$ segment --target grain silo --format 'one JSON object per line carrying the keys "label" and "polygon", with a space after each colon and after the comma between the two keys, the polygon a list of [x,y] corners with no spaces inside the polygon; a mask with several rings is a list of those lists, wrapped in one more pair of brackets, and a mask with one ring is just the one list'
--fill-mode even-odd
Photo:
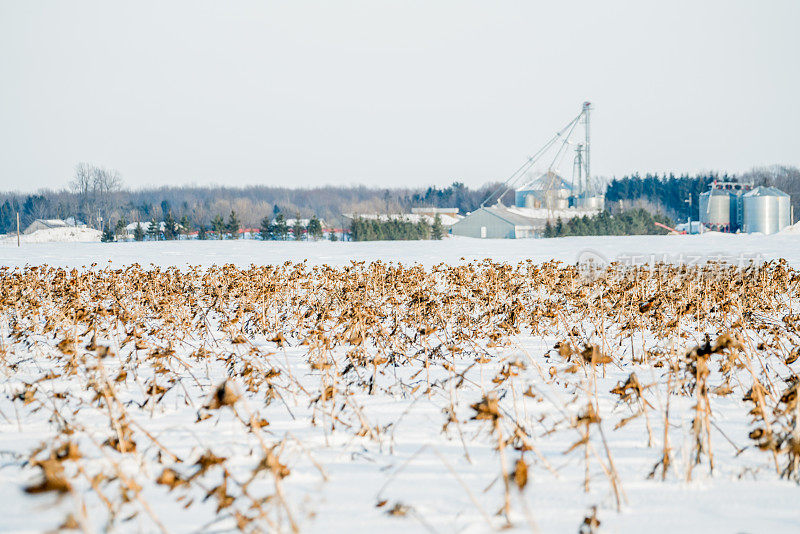
{"label": "grain silo", "polygon": [[601,195],[590,195],[588,194],[575,197],[573,197],[574,206],[580,209],[598,211],[598,212],[603,210],[605,206],[605,198]]}
{"label": "grain silo", "polygon": [[743,200],[743,195],[752,188],[752,184],[746,184],[735,182],[715,182],[711,183],[710,190],[699,195],[699,214],[701,223],[707,227],[717,231],[728,232],[736,232],[742,229],[744,220],[743,215],[744,211]]}
{"label": "grain silo", "polygon": [[791,200],[790,195],[776,188],[772,187],[770,189],[776,194],[778,207],[778,231],[780,231],[792,224],[791,213]]}
{"label": "grain silo", "polygon": [[710,228],[722,231],[730,231],[731,227],[731,196],[728,190],[714,188],[701,194],[699,198],[699,213],[701,223]]}
{"label": "grain silo", "polygon": [[789,195],[773,187],[760,186],[744,195],[744,228],[747,233],[756,233],[773,234],[790,225],[789,204]]}
{"label": "grain silo", "polygon": [[569,207],[569,198],[571,194],[571,186],[560,176],[553,171],[549,171],[528,182],[515,191],[515,205],[519,207],[532,208],[565,209]]}

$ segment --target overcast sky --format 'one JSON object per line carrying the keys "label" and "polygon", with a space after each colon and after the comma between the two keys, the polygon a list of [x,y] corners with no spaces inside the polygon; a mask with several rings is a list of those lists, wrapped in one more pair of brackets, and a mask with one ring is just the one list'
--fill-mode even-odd
{"label": "overcast sky", "polygon": [[0,1],[0,189],[30,191],[45,187],[63,188],[77,162],[86,161],[118,169],[129,187],[170,184],[291,185],[445,185],[458,179],[472,186],[504,178],[577,113],[583,100],[592,100],[592,170],[595,175],[611,176],[634,172],[715,170],[737,172],[765,164],[800,164],[800,1],[519,1],[442,1],[210,2]]}

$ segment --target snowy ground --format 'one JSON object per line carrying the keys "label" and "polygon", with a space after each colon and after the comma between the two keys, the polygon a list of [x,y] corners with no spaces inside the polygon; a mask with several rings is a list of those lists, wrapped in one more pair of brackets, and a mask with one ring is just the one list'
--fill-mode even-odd
{"label": "snowy ground", "polygon": [[[747,434],[754,428],[742,398],[752,378],[742,369],[731,375],[734,394],[713,397],[712,443],[716,466],[712,474],[706,459],[695,467],[691,483],[685,480],[693,446],[691,432],[694,398],[672,396],[669,429],[675,463],[664,482],[647,476],[661,454],[662,418],[671,384],[662,369],[634,361],[626,343],[608,349],[615,361],[595,377],[606,440],[625,496],[619,512],[606,471],[609,462],[598,433],[592,434],[589,492],[584,492],[584,448],[565,453],[580,435],[567,422],[581,412],[592,373],[575,372],[551,350],[569,331],[560,318],[536,335],[523,331],[511,336],[505,346],[487,349],[492,358],[477,365],[474,355],[453,357],[454,368],[431,366],[427,382],[442,385],[425,395],[424,367],[417,363],[386,368],[375,375],[377,394],[354,385],[341,409],[342,424],[331,430],[330,409],[308,401],[323,390],[324,373],[309,366],[309,348],[293,338],[282,348],[263,335],[248,335],[248,344],[237,344],[213,321],[208,347],[219,355],[233,355],[240,363],[257,353],[282,373],[275,387],[286,397],[266,403],[263,391],[244,393],[237,410],[251,410],[270,422],[262,434],[269,443],[285,443],[281,458],[292,469],[283,486],[289,506],[302,532],[484,532],[504,528],[504,521],[494,514],[504,505],[501,463],[489,423],[474,420],[471,406],[492,390],[502,393],[501,405],[509,420],[524,421],[537,450],[523,453],[531,468],[525,492],[511,491],[513,531],[575,532],[593,505],[597,507],[601,532],[790,532],[800,530],[799,485],[776,475],[769,455],[752,447]],[[218,242],[90,243],[0,244],[0,266],[46,265],[71,268],[140,265],[146,270],[152,266],[277,265],[287,261],[346,266],[354,261],[420,264],[429,271],[442,262],[453,265],[489,258],[499,262],[593,261],[643,265],[656,260],[687,264],[719,259],[736,264],[783,258],[800,269],[800,235],[742,236],[707,234],[700,236],[648,236],[506,241],[453,238],[436,242],[328,243]],[[261,458],[260,444],[227,407],[197,423],[198,409],[230,371],[223,360],[192,361],[189,355],[202,338],[180,339],[154,330],[148,333],[150,347],[175,343],[176,355],[191,365],[169,364],[169,374],[178,380],[160,403],[149,402],[143,386],[161,375],[121,341],[124,331],[101,338],[119,356],[106,359],[104,372],[112,377],[125,368],[130,376],[117,386],[133,420],[158,440],[158,447],[136,430],[140,449],[125,467],[144,486],[142,496],[170,533],[233,530],[232,520],[215,523],[216,502],[195,491],[187,496],[196,502],[187,511],[175,499],[182,490],[145,483],[161,474],[162,447],[185,461],[174,468],[185,473],[206,447],[228,458],[232,476],[243,478]],[[36,479],[36,471],[22,462],[34,448],[55,435],[47,396],[65,391],[68,420],[94,430],[78,434],[88,470],[108,468],[89,438],[105,439],[108,422],[101,409],[79,408],[78,401],[87,400],[98,369],[87,364],[77,373],[39,382],[32,403],[12,398],[51,371],[64,371],[52,335],[37,334],[31,346],[12,339],[10,312],[0,318],[0,353],[4,362],[0,379],[0,532],[39,532],[55,528],[74,505],[74,496],[26,495],[22,488]],[[699,343],[706,332],[714,337],[732,324],[712,312],[706,322],[688,323],[674,339],[656,339],[649,330],[634,343],[681,353]],[[652,404],[649,423],[640,417],[616,431],[612,427],[633,412],[607,393],[633,371],[652,388],[646,399]],[[602,334],[582,315],[579,299],[565,303],[566,326],[578,325],[595,343]],[[157,526],[142,514],[115,527],[119,531],[154,531]],[[535,286],[522,289],[528,306],[562,297]],[[86,497],[95,529],[103,530],[102,505],[96,497]],[[375,429],[376,437],[356,435],[343,424],[359,425],[361,416]],[[786,377],[792,368],[766,360],[770,378]],[[41,326],[48,316],[44,308],[18,320]],[[518,360],[525,363],[505,383],[492,382]],[[800,311],[790,298],[770,321]],[[452,425],[442,433],[451,403],[464,435]],[[798,343],[797,332],[781,331],[777,337],[790,348]],[[752,344],[773,338],[757,329],[744,332]],[[451,390],[455,375],[462,372],[467,384],[458,393]],[[342,349],[330,355],[340,370],[348,358]],[[720,385],[722,378],[714,365],[710,385]],[[508,468],[521,454],[508,447]],[[619,334],[619,325],[607,325],[609,340]],[[648,446],[647,424],[651,424],[654,442]],[[386,513],[397,504],[404,515]],[[232,376],[238,388],[244,389],[240,375]],[[93,287],[82,288],[89,303]],[[74,485],[89,495],[88,483]],[[549,367],[557,367],[557,379],[547,373]],[[284,517],[280,528],[291,530]],[[530,387],[533,397],[521,395]]]}
{"label": "snowy ground", "polygon": [[15,267],[44,264],[65,267],[91,266],[92,262],[104,267],[110,260],[115,266],[133,264],[183,267],[190,265],[208,266],[229,263],[242,266],[306,261],[310,264],[346,265],[353,261],[371,261],[398,262],[407,265],[417,263],[429,267],[444,262],[451,264],[485,258],[512,263],[529,260],[539,263],[554,259],[569,263],[593,259],[598,262],[619,261],[623,263],[640,264],[664,261],[689,264],[717,259],[739,264],[750,260],[786,258],[792,266],[800,266],[800,233],[771,235],[738,235],[707,233],[701,235],[683,236],[570,237],[553,239],[487,240],[455,237],[437,241],[335,242],[266,242],[254,240],[220,241],[193,241],[102,243],[55,243],[27,244],[17,248],[15,242],[0,243],[0,265]]}
{"label": "snowy ground", "polygon": [[[62,227],[60,228],[51,228],[39,230],[29,234],[21,234],[18,241],[23,244],[60,243],[91,242],[100,242],[102,231],[84,227]],[[16,246],[18,240],[16,234],[8,234],[4,236],[0,236],[0,246]]]}

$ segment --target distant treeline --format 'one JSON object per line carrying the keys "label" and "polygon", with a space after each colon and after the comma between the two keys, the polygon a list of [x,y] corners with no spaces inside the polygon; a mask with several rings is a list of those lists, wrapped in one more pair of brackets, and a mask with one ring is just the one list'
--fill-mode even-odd
{"label": "distant treeline", "polygon": [[[623,201],[624,210],[624,201],[644,198],[660,205],[668,212],[681,219],[689,218],[690,212],[693,219],[697,221],[699,214],[699,195],[708,189],[708,185],[715,180],[730,181],[734,178],[727,175],[718,176],[713,174],[693,176],[657,175],[647,174],[643,177],[634,175],[612,180],[608,186],[605,197],[607,201],[614,202]],[[691,213],[690,208],[689,198],[691,198]]]}
{"label": "distant treeline", "polygon": [[138,222],[163,221],[169,216],[194,228],[210,227],[214,218],[236,212],[243,227],[256,228],[265,216],[273,217],[282,212],[286,218],[308,218],[315,214],[329,225],[340,228],[347,224],[344,213],[409,213],[411,206],[456,207],[464,214],[475,209],[499,184],[493,183],[472,189],[457,181],[445,188],[369,188],[364,186],[299,188],[256,186],[246,187],[164,187],[131,191],[124,189],[121,180],[108,185],[108,170],[89,166],[89,179],[79,183],[78,174],[66,188],[60,191],[44,190],[34,194],[0,193],[0,234],[15,231],[17,212],[23,229],[36,219],[64,219],[72,217],[94,228],[103,229],[115,221]]}
{"label": "distant treeline", "polygon": [[[125,189],[122,178],[116,171],[86,164],[79,164],[72,179],[62,191],[44,190],[34,194],[0,193],[0,234],[16,230],[16,217],[19,212],[21,229],[36,219],[76,219],[94,228],[103,229],[117,221],[136,222],[166,221],[169,217],[180,222],[184,231],[210,229],[214,220],[235,211],[243,228],[257,228],[264,217],[274,218],[280,212],[288,219],[318,217],[330,227],[343,228],[347,223],[342,214],[408,213],[410,208],[420,206],[457,208],[462,215],[473,211],[498,187],[496,182],[472,189],[457,181],[446,187],[410,188],[369,188],[364,186],[299,188],[256,186],[246,187],[198,187],[194,186],[153,188],[131,191]],[[691,217],[696,220],[699,215],[699,196],[713,180],[736,180],[776,186],[791,195],[795,213],[800,215],[800,168],[781,166],[757,168],[740,176],[708,173],[695,176],[675,175],[637,174],[611,180],[605,193],[607,205],[612,212],[639,207],[665,214],[675,220],[685,220],[690,214],[690,204],[685,201],[691,197]],[[501,198],[506,205],[513,203],[513,191],[509,191]]]}
{"label": "distant treeline", "polygon": [[647,199],[654,206],[662,208],[664,212],[676,219],[685,220],[691,215],[692,220],[699,220],[699,196],[708,189],[713,181],[730,181],[774,186],[790,194],[796,213],[800,213],[800,169],[786,166],[759,167],[741,175],[734,175],[709,173],[692,176],[686,175],[676,176],[672,174],[667,175],[647,174],[643,177],[637,174],[611,180],[606,189],[605,197],[608,204],[621,203],[620,209],[625,209],[626,202]]}
{"label": "distant treeline", "polygon": [[564,222],[559,217],[554,224],[547,223],[544,232],[544,237],[607,235],[647,235],[666,234],[667,230],[658,227],[653,223],[658,222],[667,226],[672,226],[672,221],[664,216],[650,213],[642,208],[618,213],[613,215],[607,211],[591,216],[575,217]]}

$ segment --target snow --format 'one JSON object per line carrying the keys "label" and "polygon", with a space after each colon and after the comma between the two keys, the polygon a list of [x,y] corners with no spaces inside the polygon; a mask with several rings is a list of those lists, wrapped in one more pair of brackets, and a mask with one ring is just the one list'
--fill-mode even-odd
{"label": "snow", "polygon": [[[488,532],[503,525],[494,514],[503,503],[498,456],[489,434],[472,421],[464,446],[452,431],[442,434],[443,412],[449,400],[441,395],[369,394],[359,391],[351,397],[373,426],[394,423],[391,435],[379,444],[344,431],[334,432],[309,424],[316,411],[303,397],[265,406],[260,396],[245,394],[247,404],[271,421],[267,433],[271,440],[290,435],[303,443],[304,450],[291,441],[287,448],[292,474],[284,480],[289,501],[296,512],[303,532]],[[750,447],[739,455],[720,433],[713,434],[717,470],[712,474],[701,464],[692,482],[683,482],[682,473],[663,482],[646,478],[660,450],[647,446],[642,418],[612,433],[613,424],[628,413],[605,394],[601,397],[608,439],[628,502],[616,513],[612,493],[597,463],[592,468],[592,487],[587,494],[582,491],[583,467],[580,453],[563,454],[576,439],[564,429],[549,436],[540,428],[535,442],[558,473],[558,477],[537,464],[525,494],[513,493],[514,531],[575,532],[590,506],[597,505],[602,532],[789,532],[800,528],[799,486],[770,474],[769,456]],[[690,264],[717,259],[739,264],[785,258],[792,267],[800,268],[800,234],[787,232],[770,236],[711,233],[687,236],[578,237],[522,240],[487,240],[451,237],[440,241],[382,242],[263,242],[251,240],[94,243],[1,242],[0,266],[48,265],[71,268],[138,265],[146,267],[282,264],[286,261],[343,266],[362,261],[419,264],[429,269],[440,263],[456,264],[487,259],[504,262],[586,261],[640,264],[661,260]],[[20,489],[34,478],[30,467],[21,466],[25,454],[50,436],[47,410],[37,413],[10,398],[24,384],[48,372],[50,361],[37,360],[53,341],[42,338],[13,374],[0,378],[0,489],[0,531],[39,532],[54,528],[73,504],[70,497],[28,496]],[[177,400],[184,394],[199,406],[228,373],[223,362],[191,363],[199,382],[185,379],[155,411],[136,411],[136,419],[167,449],[184,458],[196,458],[204,446],[235,459],[242,472],[259,460],[257,443],[240,429],[229,410],[196,425],[197,410]],[[471,359],[456,364],[474,386],[456,409],[462,422],[470,418],[469,402],[476,402],[505,362],[522,359],[529,364],[515,379],[517,385],[532,384],[547,398],[541,404],[525,401],[525,409],[551,417],[568,408],[566,387],[545,383],[538,367],[553,363],[543,358],[557,340],[554,336],[533,337],[520,333],[514,346],[496,350],[493,361],[467,371]],[[189,511],[174,503],[175,494],[151,484],[142,493],[171,533],[225,529],[213,524],[215,504],[196,495],[196,504]],[[277,352],[272,364],[298,379],[298,388],[318,392],[321,378],[309,368],[306,348],[295,342],[280,350],[263,338],[253,343],[263,353]],[[714,420],[738,446],[746,445],[750,426],[739,395],[714,398]],[[691,446],[684,431],[691,426],[692,399],[673,397],[670,409],[677,468],[684,469]],[[633,369],[610,366],[598,380],[597,391],[607,392]],[[50,391],[68,391],[78,396],[85,386],[77,377],[64,376],[43,386]],[[392,388],[396,378],[411,384],[415,370],[400,366],[392,377],[378,375],[379,387]],[[109,424],[103,413],[78,413],[84,423],[104,430]],[[406,517],[389,517],[385,509],[400,501],[412,507]],[[143,396],[134,387],[125,393],[132,413]],[[663,380],[652,368],[636,368],[647,383]],[[153,531],[154,525],[137,526],[136,520],[123,529]],[[449,378],[440,367],[432,372],[432,382]],[[7,344],[8,326],[0,323],[0,340]],[[131,464],[131,474],[155,467]],[[244,355],[246,351],[228,344],[223,349]],[[650,398],[659,411],[665,398]],[[142,369],[142,383],[155,376]],[[656,435],[664,430],[658,421],[653,421]],[[389,500],[387,507],[375,508],[381,499]],[[343,354],[336,354],[340,366],[347,362]],[[326,481],[315,464],[324,466]],[[112,361],[108,373],[117,373]],[[187,357],[185,347],[177,355]],[[97,501],[88,504],[103,509]]]}
{"label": "snow", "polygon": [[[38,230],[32,233],[20,235],[20,242],[25,244],[44,243],[53,243],[100,242],[102,231],[84,227],[73,227],[67,226],[65,227],[51,228]],[[0,239],[0,247],[13,245],[16,246],[18,237],[14,234],[8,234]]]}
{"label": "snow", "polygon": [[590,216],[590,217],[599,213],[600,209],[584,209],[576,208],[558,209],[536,208],[510,206],[505,209],[513,213],[534,219],[540,219],[553,220],[560,218],[565,221],[576,217]]}
{"label": "snow", "polygon": [[529,260],[540,263],[553,259],[569,263],[592,258],[599,262],[650,263],[654,261],[670,261],[690,264],[705,260],[724,260],[733,263],[784,258],[793,266],[800,267],[800,235],[787,233],[771,235],[708,233],[697,235],[574,237],[542,239],[502,240],[449,237],[441,241],[313,242],[241,240],[172,241],[107,243],[62,243],[26,244],[17,248],[15,239],[0,241],[0,264],[12,267],[43,264],[65,267],[89,266],[93,263],[103,266],[110,261],[115,265],[128,265],[132,264],[185,267],[189,265],[210,266],[228,263],[240,266],[255,264],[278,264],[287,261],[315,264],[348,265],[352,261],[380,261],[420,265],[431,267],[441,262],[454,263],[488,258],[497,261],[513,263]]}
{"label": "snow", "polygon": [[782,234],[796,234],[794,235],[800,234],[800,222],[798,222],[793,225],[791,225],[785,228],[778,233]]}
{"label": "snow", "polygon": [[[435,223],[435,215],[420,213],[383,214],[371,213],[366,214],[350,213],[343,216],[350,219],[360,218],[367,220],[377,220],[385,222],[392,220],[396,220],[414,223],[424,222],[430,224]],[[445,213],[439,213],[440,220],[443,226],[452,226],[464,217],[456,216]]]}

